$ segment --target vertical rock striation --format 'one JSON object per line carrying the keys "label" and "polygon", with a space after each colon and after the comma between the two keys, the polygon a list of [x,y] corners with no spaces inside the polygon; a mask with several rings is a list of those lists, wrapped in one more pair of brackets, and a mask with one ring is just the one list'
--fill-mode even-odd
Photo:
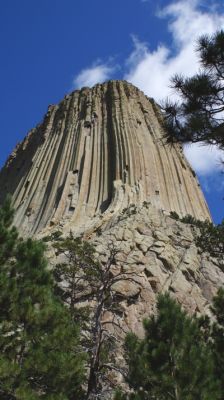
{"label": "vertical rock striation", "polygon": [[145,201],[149,202],[157,208],[168,212],[175,211],[181,216],[190,214],[199,219],[210,219],[210,215],[195,174],[187,162],[179,145],[172,148],[163,145],[162,136],[161,114],[155,102],[147,97],[134,86],[124,81],[110,81],[90,88],[86,88],[76,91],[65,97],[59,105],[51,105],[42,123],[30,132],[22,143],[17,146],[0,173],[0,204],[6,193],[11,193],[16,211],[15,222],[17,226],[25,235],[34,234],[59,224],[80,232],[90,228],[100,219],[107,220],[131,204],[140,205]]}

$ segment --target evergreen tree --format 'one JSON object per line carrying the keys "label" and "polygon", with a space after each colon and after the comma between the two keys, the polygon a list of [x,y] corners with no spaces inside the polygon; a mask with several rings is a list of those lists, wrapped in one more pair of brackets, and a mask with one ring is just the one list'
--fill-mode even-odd
{"label": "evergreen tree", "polygon": [[223,84],[224,76],[224,31],[221,30],[212,36],[201,36],[198,41],[197,51],[199,55],[202,69],[199,73],[190,78],[186,78],[180,75],[174,76],[171,81],[172,86],[181,97],[181,101],[174,103],[168,100],[162,107],[165,112],[165,121],[166,137],[167,141],[172,143],[176,141],[187,142],[204,142],[210,144],[215,144],[224,150],[224,136],[223,132],[224,126],[224,118],[223,114],[224,108],[224,88]]}
{"label": "evergreen tree", "polygon": [[197,238],[196,240],[196,244],[204,251],[205,251],[209,252],[211,256],[215,257],[220,261],[220,265],[223,265],[224,247],[224,219],[221,224],[215,225],[208,221],[200,222],[199,223],[200,234]]}
{"label": "evergreen tree", "polygon": [[67,400],[78,399],[82,396],[83,368],[83,356],[80,351],[78,326],[71,319],[67,309],[53,294],[53,282],[44,257],[44,246],[40,241],[18,239],[18,235],[15,228],[11,228],[13,213],[8,200],[0,211],[0,354],[0,400],[33,400],[37,399],[52,400]]}
{"label": "evergreen tree", "polygon": [[198,228],[198,230],[194,231],[195,239],[195,243],[202,251],[207,252],[213,257],[216,257],[219,262],[220,267],[223,268],[224,264],[223,262],[224,250],[224,220],[219,224],[215,225],[208,220],[203,221],[196,219],[192,216],[188,214],[182,218],[179,217],[177,213],[171,211],[170,216],[171,218],[175,219],[187,224],[190,224]]}
{"label": "evergreen tree", "polygon": [[16,228],[12,226],[13,219],[14,215],[14,212],[11,206],[11,200],[9,196],[8,195],[5,201],[4,206],[5,207],[0,208],[0,264],[4,263],[11,256],[14,249],[15,245],[17,242],[18,234]]}
{"label": "evergreen tree", "polygon": [[[138,284],[137,276],[138,274],[134,272],[123,272],[123,267],[116,267],[119,257],[119,251],[111,242],[108,246],[108,253],[103,262],[95,259],[95,250],[93,246],[80,238],[74,238],[71,233],[69,237],[64,239],[59,236],[54,242],[54,246],[61,255],[64,255],[65,262],[57,265],[54,271],[54,275],[57,283],[56,287],[56,291],[67,304],[74,319],[78,317],[83,329],[82,342],[83,346],[90,356],[87,362],[88,366],[86,399],[91,400],[97,399],[101,396],[108,396],[113,387],[113,380],[108,379],[108,373],[115,370],[121,372],[120,366],[116,365],[116,355],[114,351],[116,347],[116,338],[113,331],[119,332],[123,332],[119,323],[119,302],[115,302],[115,294],[112,286],[121,281],[134,281]],[[87,309],[85,305],[86,300],[91,306]],[[104,321],[104,317],[107,312],[107,317]],[[89,319],[86,318],[89,311]]]}
{"label": "evergreen tree", "polygon": [[[55,290],[57,295],[67,304],[73,319],[78,320],[84,329],[85,329],[89,321],[89,307],[85,306],[81,306],[88,300],[92,300],[99,289],[100,283],[100,267],[94,256],[95,251],[93,246],[86,241],[81,240],[81,238],[74,238],[71,233],[70,236],[64,239],[59,236],[56,240],[52,238],[54,242],[53,246],[57,249],[58,253],[64,254],[64,262],[56,265],[53,271],[53,275],[56,283]],[[80,307],[76,307],[78,303]]]}
{"label": "evergreen tree", "polygon": [[215,372],[213,357],[211,350],[204,340],[201,332],[199,323],[196,318],[188,316],[175,301],[170,298],[168,294],[163,295],[159,295],[157,305],[157,315],[152,317],[144,323],[145,329],[145,337],[142,341],[132,334],[128,335],[126,341],[126,354],[128,366],[128,376],[127,380],[133,391],[128,397],[121,393],[117,394],[116,400],[123,400],[128,398],[134,400],[166,400],[170,399],[181,400],[212,400],[221,399],[220,387]]}
{"label": "evergreen tree", "polygon": [[216,322],[212,324],[211,335],[212,341],[211,343],[214,356],[215,364],[215,375],[220,378],[222,393],[222,400],[224,399],[224,289],[220,288],[217,293],[213,300],[213,304],[212,309],[213,313],[216,318]]}

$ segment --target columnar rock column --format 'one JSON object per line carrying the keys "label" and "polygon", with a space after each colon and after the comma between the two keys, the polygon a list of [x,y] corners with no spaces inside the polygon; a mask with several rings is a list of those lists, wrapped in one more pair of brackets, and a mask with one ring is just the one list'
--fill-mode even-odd
{"label": "columnar rock column", "polygon": [[59,224],[80,232],[89,228],[99,219],[108,219],[131,204],[139,205],[146,201],[167,212],[175,211],[181,216],[189,214],[199,219],[210,219],[210,215],[195,174],[184,157],[182,149],[178,144],[172,148],[163,145],[162,134],[161,115],[157,105],[134,86],[124,81],[109,81],[109,82],[76,91],[65,97],[59,105],[51,105],[42,123],[30,132],[21,144],[17,146],[0,173],[0,204],[6,193],[11,193],[16,211],[15,223],[25,235],[38,233],[45,228]]}

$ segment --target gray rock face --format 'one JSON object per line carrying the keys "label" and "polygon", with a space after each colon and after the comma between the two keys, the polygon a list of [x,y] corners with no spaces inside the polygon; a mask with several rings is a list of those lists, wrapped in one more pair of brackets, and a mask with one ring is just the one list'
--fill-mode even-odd
{"label": "gray rock face", "polygon": [[[107,321],[115,319],[118,327],[115,333],[121,342],[125,332],[133,330],[140,338],[143,334],[142,320],[155,312],[156,297],[161,292],[168,292],[191,314],[210,314],[210,304],[219,287],[224,286],[224,269],[220,262],[206,253],[202,253],[195,243],[195,237],[199,234],[199,230],[195,226],[175,220],[151,204],[146,204],[130,208],[101,225],[101,230],[97,229],[85,233],[84,238],[92,243],[96,250],[96,258],[106,264],[111,254],[111,246],[116,249],[117,254],[111,270],[114,276],[121,274],[124,279],[120,279],[112,286],[113,298],[117,305],[118,315],[106,314]],[[63,262],[54,250],[50,244],[48,256],[52,267],[57,263]],[[62,228],[63,235],[68,235]]]}
{"label": "gray rock face", "polygon": [[132,204],[139,206],[145,201],[166,212],[175,211],[181,216],[190,214],[199,219],[211,218],[198,182],[184,155],[180,146],[172,148],[163,145],[162,138],[161,115],[157,106],[153,100],[146,97],[140,90],[125,81],[111,81],[97,85],[91,89],[85,88],[65,97],[59,105],[50,106],[43,122],[30,132],[23,142],[17,146],[0,173],[0,204],[6,192],[12,194],[16,211],[15,223],[24,235],[46,232],[59,225],[68,231],[72,230],[77,234],[93,228],[103,222],[108,221],[122,210]]}
{"label": "gray rock face", "polygon": [[90,240],[96,247],[97,257],[102,260],[106,259],[109,251],[108,244],[115,243],[118,250],[120,251],[116,265],[117,270],[122,269],[124,273],[134,273],[134,282],[121,281],[113,288],[118,297],[123,314],[120,318],[120,324],[125,331],[131,330],[140,336],[143,334],[141,321],[155,311],[156,297],[158,293],[167,291],[191,314],[210,314],[210,307],[212,299],[219,287],[224,285],[224,270],[220,263],[206,253],[201,253],[200,249],[195,245],[195,237],[199,232],[194,226],[174,220],[152,205],[137,206],[134,213],[125,213],[112,222],[100,236],[93,234]]}

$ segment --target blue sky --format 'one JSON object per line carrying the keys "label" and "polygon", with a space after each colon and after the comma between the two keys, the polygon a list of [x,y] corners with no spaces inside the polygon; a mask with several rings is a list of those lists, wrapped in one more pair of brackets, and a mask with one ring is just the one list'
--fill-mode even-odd
{"label": "blue sky", "polygon": [[[199,69],[195,48],[195,40],[198,35],[206,33],[211,34],[218,29],[224,28],[224,4],[222,0],[215,1],[183,0],[178,1],[152,0],[24,0],[0,0],[0,45],[1,51],[0,74],[1,83],[0,98],[1,105],[0,120],[0,166],[2,166],[9,154],[18,142],[22,140],[28,131],[41,121],[48,105],[59,101],[69,92],[84,85],[92,85],[97,82],[109,79],[127,79],[149,95],[159,101],[168,96],[175,96],[169,86],[169,78],[176,72],[191,76]],[[187,146],[185,152],[193,167],[197,172],[215,222],[220,222],[224,215],[223,211],[224,181],[220,163],[223,154],[217,149],[200,146]]]}

